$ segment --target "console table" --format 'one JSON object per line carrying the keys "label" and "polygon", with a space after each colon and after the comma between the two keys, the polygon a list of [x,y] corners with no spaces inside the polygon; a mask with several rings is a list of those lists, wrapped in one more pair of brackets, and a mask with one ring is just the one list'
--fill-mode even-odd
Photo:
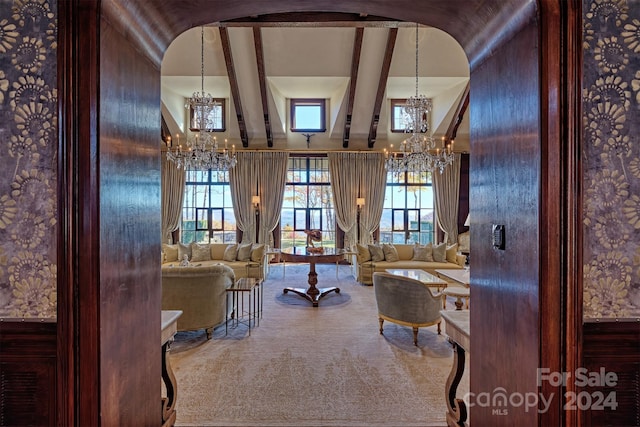
{"label": "console table", "polygon": [[177,320],[182,314],[182,310],[163,310],[161,313],[161,320],[162,372],[162,379],[166,388],[167,393],[167,397],[161,399],[162,407],[162,427],[174,426],[176,419],[176,414],[175,407],[177,396],[177,387],[176,380],[167,356],[168,349],[177,331]]}
{"label": "console table", "polygon": [[444,310],[440,312],[445,321],[445,332],[448,336],[454,351],[454,358],[452,368],[445,385],[445,395],[448,411],[446,415],[447,425],[450,427],[462,427],[467,426],[467,410],[466,405],[463,400],[456,397],[457,388],[464,372],[465,364],[465,352],[470,352],[470,311],[466,310],[462,311],[448,311]]}

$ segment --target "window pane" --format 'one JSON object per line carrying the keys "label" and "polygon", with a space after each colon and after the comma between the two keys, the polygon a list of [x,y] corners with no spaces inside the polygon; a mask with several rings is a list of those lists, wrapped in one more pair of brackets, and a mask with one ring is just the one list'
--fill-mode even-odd
{"label": "window pane", "polygon": [[206,209],[198,209],[196,210],[197,214],[197,229],[200,230],[204,230],[208,229],[208,213]]}
{"label": "window pane", "polygon": [[301,209],[296,209],[295,212],[295,229],[298,230],[303,230],[307,229],[306,222],[306,211]]}
{"label": "window pane", "polygon": [[393,213],[393,230],[404,230],[404,210],[394,210]]}
{"label": "window pane", "polygon": [[419,215],[419,211],[417,210],[409,210],[407,211],[408,223],[408,230],[416,230],[416,231],[420,230]]}
{"label": "window pane", "polygon": [[321,210],[319,209],[310,209],[309,212],[309,229],[321,229]]}
{"label": "window pane", "polygon": [[295,118],[294,129],[321,129],[321,116],[322,110],[320,106],[304,105],[297,105],[295,108]]}

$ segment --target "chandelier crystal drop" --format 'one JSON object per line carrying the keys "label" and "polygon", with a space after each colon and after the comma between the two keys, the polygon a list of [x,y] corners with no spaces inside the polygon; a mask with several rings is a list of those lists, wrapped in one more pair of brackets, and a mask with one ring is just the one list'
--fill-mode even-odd
{"label": "chandelier crystal drop", "polygon": [[187,139],[185,148],[179,143],[179,136],[175,147],[171,147],[171,138],[167,142],[168,148],[166,153],[167,159],[175,164],[178,169],[182,168],[186,170],[207,170],[212,169],[225,171],[233,168],[236,164],[235,145],[228,151],[226,139],[224,149],[219,150],[217,139],[212,137],[210,130],[214,127],[208,123],[217,123],[217,115],[219,111],[219,104],[210,93],[204,92],[204,27],[201,27],[201,92],[196,91],[186,102],[185,108],[193,111],[194,120],[193,127],[198,131],[191,138]]}
{"label": "chandelier crystal drop", "polygon": [[386,166],[387,170],[397,174],[404,172],[432,172],[437,169],[442,173],[447,166],[452,163],[454,158],[453,149],[454,140],[447,143],[444,136],[442,140],[442,146],[438,147],[434,138],[429,135],[425,135],[429,130],[428,115],[432,109],[432,100],[423,95],[419,95],[418,86],[419,65],[418,56],[418,24],[416,24],[415,45],[415,95],[408,99],[404,108],[404,116],[405,132],[412,135],[403,141],[400,148],[400,152],[389,153],[385,148]]}

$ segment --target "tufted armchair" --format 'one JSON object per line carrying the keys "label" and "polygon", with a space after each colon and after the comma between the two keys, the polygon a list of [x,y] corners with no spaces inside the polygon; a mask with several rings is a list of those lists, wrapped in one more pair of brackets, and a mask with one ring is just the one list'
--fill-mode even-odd
{"label": "tufted armchair", "polygon": [[430,288],[421,282],[410,278],[375,271],[373,275],[373,283],[379,318],[380,333],[383,334],[383,321],[387,320],[400,325],[412,327],[413,331],[414,343],[417,347],[418,328],[438,324],[438,335],[441,331],[440,325],[441,321],[440,311],[442,307],[442,297],[440,293],[433,294]]}

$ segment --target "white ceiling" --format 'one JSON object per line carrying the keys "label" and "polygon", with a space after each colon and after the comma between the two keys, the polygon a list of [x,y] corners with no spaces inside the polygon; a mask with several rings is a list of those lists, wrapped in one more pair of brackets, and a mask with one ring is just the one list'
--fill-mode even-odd
{"label": "white ceiling", "polygon": [[[352,62],[355,27],[266,26],[261,28],[261,32],[270,116],[274,140],[273,149],[307,150],[306,137],[287,131],[287,98],[324,98],[329,100],[327,133],[314,136],[310,148],[314,150],[341,150]],[[439,139],[447,130],[469,79],[469,65],[462,48],[451,36],[435,28],[419,27],[419,93],[433,98],[434,109],[431,118],[432,134]],[[201,88],[201,32],[198,26],[178,36],[166,51],[162,65],[162,110],[172,134],[185,131],[186,125],[185,98]],[[389,30],[381,27],[365,27],[359,65],[348,150],[368,150],[367,141]],[[262,149],[267,147],[252,27],[230,25],[227,29],[249,140],[248,149]],[[374,150],[381,150],[404,139],[406,134],[391,133],[389,129],[389,98],[406,98],[415,94],[416,53],[415,48],[415,26],[404,23],[399,27],[382,105]],[[204,31],[204,89],[215,97],[227,98],[227,131],[217,137],[241,147],[240,135],[224,58],[218,24],[211,24]],[[469,129],[468,110],[456,137],[456,150],[468,151]]]}

